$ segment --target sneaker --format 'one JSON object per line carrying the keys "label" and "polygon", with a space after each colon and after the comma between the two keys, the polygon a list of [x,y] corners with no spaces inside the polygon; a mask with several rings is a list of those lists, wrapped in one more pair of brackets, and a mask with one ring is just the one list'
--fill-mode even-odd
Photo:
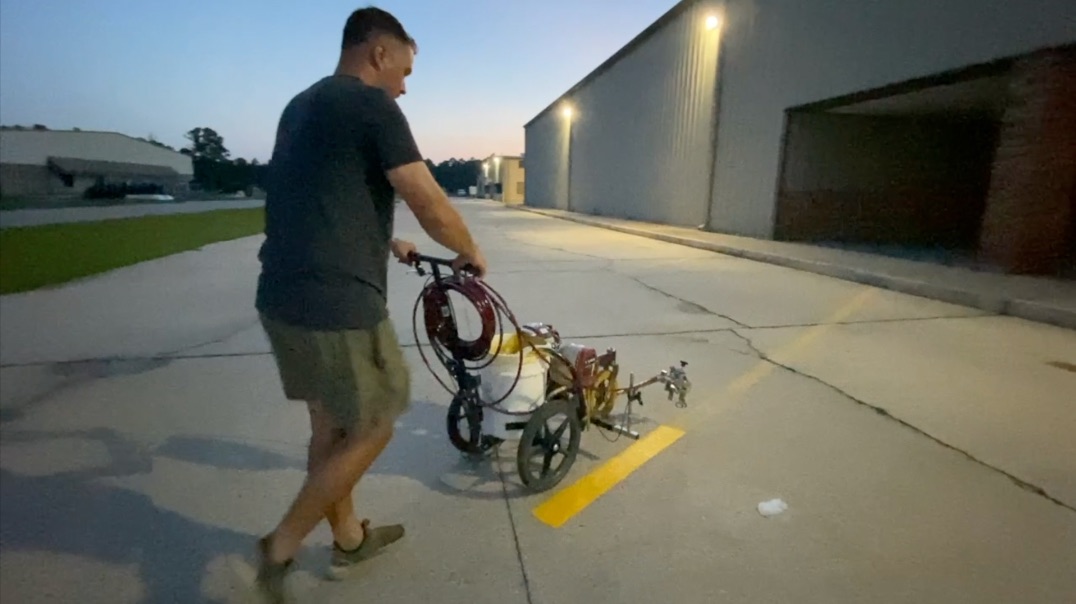
{"label": "sneaker", "polygon": [[372,557],[385,547],[397,541],[404,536],[404,528],[400,524],[369,528],[369,520],[362,520],[362,526],[364,538],[360,546],[354,550],[346,551],[334,542],[329,570],[329,578],[337,580],[341,580],[347,577],[357,564]]}
{"label": "sneaker", "polygon": [[256,581],[257,588],[267,603],[274,604],[286,604],[288,600],[284,582],[285,577],[292,567],[293,559],[283,563],[274,563],[269,560],[269,537],[264,537],[258,541],[258,560],[259,566]]}

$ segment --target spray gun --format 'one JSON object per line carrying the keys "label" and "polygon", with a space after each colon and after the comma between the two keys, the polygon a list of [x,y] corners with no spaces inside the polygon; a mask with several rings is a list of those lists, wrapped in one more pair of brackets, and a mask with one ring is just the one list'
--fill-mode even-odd
{"label": "spray gun", "polygon": [[668,395],[668,400],[672,400],[675,394],[677,397],[676,407],[684,409],[687,405],[686,397],[691,389],[691,383],[687,375],[686,370],[687,362],[680,360],[680,367],[672,366],[668,369],[661,372],[659,379],[665,386],[665,390]]}

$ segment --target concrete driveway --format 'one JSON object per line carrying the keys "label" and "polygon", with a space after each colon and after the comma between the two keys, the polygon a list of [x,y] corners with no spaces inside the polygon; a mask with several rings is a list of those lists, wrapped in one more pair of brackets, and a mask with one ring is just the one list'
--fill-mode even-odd
{"label": "concrete driveway", "polygon": [[[577,463],[557,490],[537,495],[521,490],[512,442],[486,463],[467,463],[448,445],[443,426],[448,397],[420,363],[411,330],[410,308],[423,280],[396,264],[390,268],[392,313],[414,366],[415,401],[388,450],[356,492],[360,516],[406,523],[409,535],[347,584],[321,581],[329,535],[323,525],[303,553],[292,584],[300,602],[572,603],[849,602],[1069,603],[1076,590],[1076,374],[1076,333],[787,269],[699,251],[477,202],[459,202],[493,263],[488,282],[502,293],[522,321],[552,322],[568,340],[618,349],[624,370],[642,378],[685,359],[695,386],[687,409],[677,409],[656,390],[632,416],[641,441],[586,431]],[[274,525],[302,481],[308,430],[305,409],[285,401],[252,305],[260,238],[248,238],[131,267],[64,287],[0,298],[1,600],[16,602],[247,602],[253,540]],[[398,231],[435,253],[406,210],[400,211]],[[777,497],[789,506],[780,516],[763,517],[756,506]]]}
{"label": "concrete driveway", "polygon": [[41,225],[118,219],[154,215],[163,215],[202,212],[225,209],[240,209],[264,206],[264,200],[256,199],[236,198],[230,200],[130,203],[121,205],[94,207],[76,207],[45,209],[24,209],[0,211],[0,229],[7,228],[37,226]]}

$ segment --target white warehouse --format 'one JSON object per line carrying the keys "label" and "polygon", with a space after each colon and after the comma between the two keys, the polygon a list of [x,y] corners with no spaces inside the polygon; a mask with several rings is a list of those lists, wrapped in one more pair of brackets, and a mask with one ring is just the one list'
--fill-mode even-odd
{"label": "white warehouse", "polygon": [[1011,272],[1049,274],[1076,260],[1076,3],[1071,0],[909,0],[882,2],[855,0],[683,0],[525,125],[526,205],[690,227],[761,238],[850,244],[937,247],[959,251]]}
{"label": "white warehouse", "polygon": [[169,193],[185,190],[193,179],[193,163],[190,156],[144,139],[138,139],[116,132],[34,129],[0,127],[0,194],[12,196],[47,197],[66,197],[79,196],[97,182],[128,182],[157,184]]}

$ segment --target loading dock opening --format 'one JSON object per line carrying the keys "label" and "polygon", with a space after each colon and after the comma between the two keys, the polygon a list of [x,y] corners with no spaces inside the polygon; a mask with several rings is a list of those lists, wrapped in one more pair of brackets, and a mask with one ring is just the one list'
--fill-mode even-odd
{"label": "loading dock opening", "polygon": [[1076,119],[1076,46],[1065,46],[786,110],[774,232],[775,239],[839,246],[910,258],[1010,272],[1070,277],[1076,272]]}
{"label": "loading dock opening", "polygon": [[777,239],[846,246],[948,262],[968,262],[975,258],[990,183],[991,169],[1007,98],[1008,69],[994,73],[976,74],[944,83],[927,82],[885,94],[845,99],[836,104],[793,109],[786,112],[786,131],[774,232]]}

